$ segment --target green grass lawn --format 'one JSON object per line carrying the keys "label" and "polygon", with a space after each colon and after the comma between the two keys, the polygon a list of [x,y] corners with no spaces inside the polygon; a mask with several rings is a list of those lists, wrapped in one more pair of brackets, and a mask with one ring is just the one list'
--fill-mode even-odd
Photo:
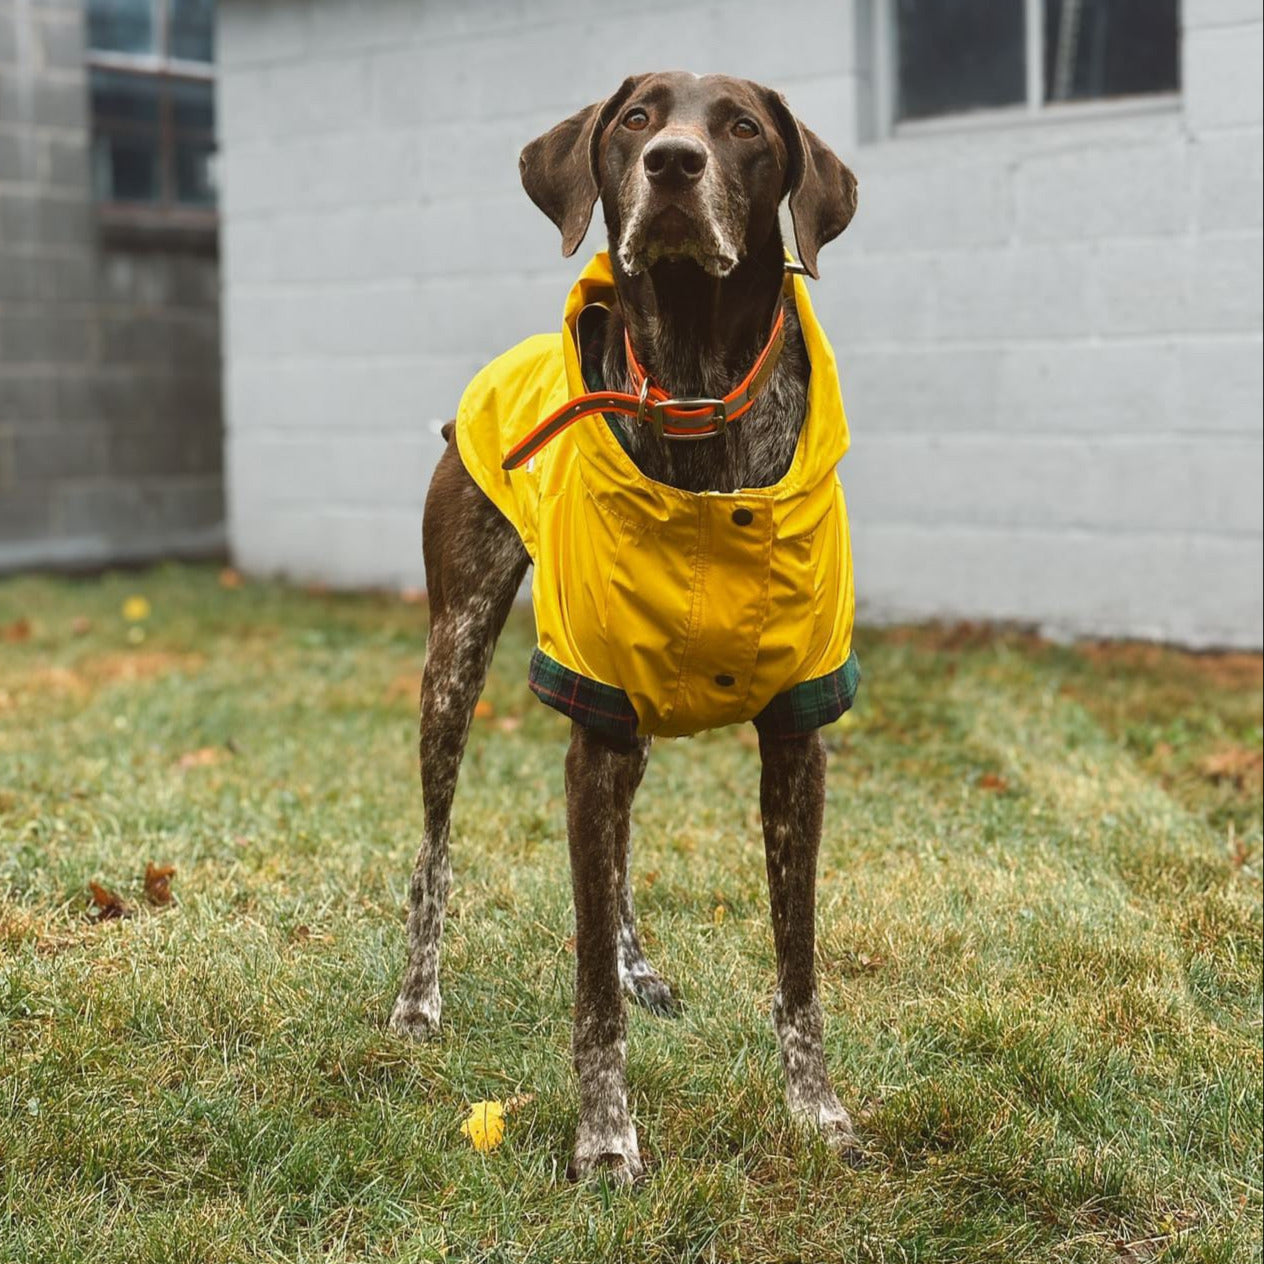
{"label": "green grass lawn", "polygon": [[[649,1178],[634,1194],[569,1185],[563,1176],[577,1110],[568,1057],[573,963],[562,788],[567,725],[526,691],[530,615],[515,616],[503,639],[467,753],[453,829],[454,888],[444,958],[445,1034],[415,1047],[385,1030],[404,954],[404,895],[421,822],[414,713],[425,628],[424,604],[220,582],[214,569],[176,568],[83,581],[19,578],[0,582],[0,1252],[2,1261],[446,1260],[451,1261],[1244,1261],[1261,1259],[1261,658],[1200,657],[1146,647],[1063,647],[973,628],[868,630],[857,635],[866,677],[856,711],[833,728],[819,904],[819,961],[831,1068],[870,1148],[859,1171],[796,1132],[785,1111],[769,1009],[773,980],[752,734],[733,730],[658,746],[635,809],[635,883],[647,949],[688,1005],[677,1022],[629,1011],[629,1083]],[[528,1094],[495,1152],[476,1154],[459,1127],[470,1102]],[[147,863],[175,866],[171,907],[149,906],[142,886]],[[130,919],[90,920],[90,880],[134,906]],[[128,623],[121,608],[132,595],[148,599],[149,617]]]}

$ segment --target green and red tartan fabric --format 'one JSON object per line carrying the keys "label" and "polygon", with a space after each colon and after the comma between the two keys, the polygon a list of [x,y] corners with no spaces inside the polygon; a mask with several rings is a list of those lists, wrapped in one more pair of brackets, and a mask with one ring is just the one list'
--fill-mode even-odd
{"label": "green and red tartan fabric", "polygon": [[[563,666],[536,647],[529,667],[529,687],[542,702],[586,727],[627,741],[634,737],[639,719],[626,693],[619,688],[596,681]],[[858,659],[853,651],[841,667],[827,675],[802,682],[777,696],[752,722],[763,736],[777,738],[804,736],[839,719],[853,704],[861,677]]]}

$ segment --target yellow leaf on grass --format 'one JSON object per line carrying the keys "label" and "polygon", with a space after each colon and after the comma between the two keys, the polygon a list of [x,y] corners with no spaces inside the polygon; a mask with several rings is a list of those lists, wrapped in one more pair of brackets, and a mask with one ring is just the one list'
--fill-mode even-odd
{"label": "yellow leaf on grass", "polygon": [[713,914],[713,924],[717,926],[722,924],[726,915],[726,910],[724,905],[720,904],[715,907]]}
{"label": "yellow leaf on grass", "polygon": [[500,1101],[482,1101],[473,1104],[466,1119],[461,1126],[461,1132],[469,1139],[475,1150],[484,1153],[491,1151],[500,1145],[503,1139],[505,1128],[505,1107]]}
{"label": "yellow leaf on grass", "polygon": [[122,607],[122,615],[126,621],[134,623],[147,619],[151,613],[151,607],[149,602],[145,597],[138,595],[132,595],[125,600]]}

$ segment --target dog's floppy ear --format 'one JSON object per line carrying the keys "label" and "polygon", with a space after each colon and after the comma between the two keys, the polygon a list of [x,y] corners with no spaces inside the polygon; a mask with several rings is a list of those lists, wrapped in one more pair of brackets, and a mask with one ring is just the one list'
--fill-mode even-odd
{"label": "dog's floppy ear", "polygon": [[769,92],[769,103],[778,122],[789,156],[787,187],[799,258],[812,277],[818,277],[817,254],[820,247],[840,235],[851,221],[857,207],[857,180],[851,171],[820,138],[799,122],[780,93]]}
{"label": "dog's floppy ear", "polygon": [[599,191],[597,163],[600,138],[607,124],[644,76],[630,76],[611,97],[582,109],[527,145],[519,157],[520,175],[524,188],[534,203],[552,220],[562,233],[564,256],[572,256],[585,236]]}

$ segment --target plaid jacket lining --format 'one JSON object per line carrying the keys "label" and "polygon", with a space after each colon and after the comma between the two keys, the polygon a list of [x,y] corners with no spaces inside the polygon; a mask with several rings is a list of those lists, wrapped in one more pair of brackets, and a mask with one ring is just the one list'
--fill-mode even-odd
{"label": "plaid jacket lining", "polygon": [[[528,679],[531,690],[540,700],[582,725],[622,739],[631,739],[636,733],[638,718],[625,691],[586,677],[562,665],[537,647],[532,654]],[[853,704],[862,674],[854,651],[840,667],[827,675],[803,682],[776,696],[753,722],[762,735],[777,738],[800,737],[839,719]]]}

